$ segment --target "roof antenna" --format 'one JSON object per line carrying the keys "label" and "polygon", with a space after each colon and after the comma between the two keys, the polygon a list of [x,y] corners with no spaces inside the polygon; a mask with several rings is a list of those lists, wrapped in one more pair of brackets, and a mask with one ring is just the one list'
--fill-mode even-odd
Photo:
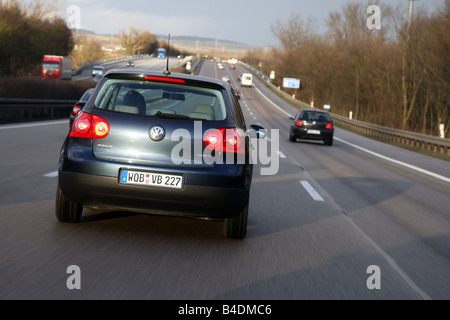
{"label": "roof antenna", "polygon": [[168,76],[172,73],[169,70],[169,64],[170,48],[170,32],[168,36],[168,40],[167,57],[167,64],[166,68],[164,72],[164,75]]}

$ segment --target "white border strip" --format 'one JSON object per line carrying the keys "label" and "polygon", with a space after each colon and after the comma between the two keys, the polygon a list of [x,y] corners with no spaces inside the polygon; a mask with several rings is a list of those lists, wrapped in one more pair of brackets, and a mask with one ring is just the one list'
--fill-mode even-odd
{"label": "white border strip", "polygon": [[367,153],[380,158],[397,164],[411,169],[419,172],[433,177],[444,181],[445,182],[450,183],[450,178],[434,173],[406,163],[401,161],[396,160],[382,155],[354,144],[348,142],[339,138],[335,137],[334,139]]}
{"label": "white border strip", "polygon": [[348,222],[364,237],[387,262],[412,289],[425,300],[432,300],[430,296],[423,290],[407,275],[405,271],[403,271],[392,257],[387,253],[371,238],[354,222],[351,218],[346,215],[344,215]]}
{"label": "white border strip", "polygon": [[276,108],[280,111],[285,114],[289,117],[293,116],[287,112],[286,111],[282,109],[277,105],[273,102],[267,97],[255,86],[252,87],[257,90],[260,94],[263,97]]}
{"label": "white border strip", "polygon": [[[416,171],[430,176],[441,180],[445,182],[450,183],[450,178],[446,177],[418,167],[387,157],[377,153],[354,144],[348,142],[339,138],[335,137],[334,139],[372,155],[380,158],[384,160],[389,161],[408,168]],[[254,87],[261,95],[264,98],[280,111],[290,117],[291,115],[287,112],[279,107],[266,96],[256,87]]]}
{"label": "white border strip", "polygon": [[23,128],[27,128],[41,126],[55,125],[64,124],[68,124],[69,122],[69,120],[64,120],[62,121],[49,121],[41,122],[25,123],[14,125],[8,125],[0,126],[0,130],[17,129]]}

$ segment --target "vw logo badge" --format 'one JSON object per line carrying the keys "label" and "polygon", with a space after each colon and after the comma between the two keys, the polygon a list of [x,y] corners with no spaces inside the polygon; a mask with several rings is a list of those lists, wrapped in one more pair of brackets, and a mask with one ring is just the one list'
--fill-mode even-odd
{"label": "vw logo badge", "polygon": [[150,138],[155,141],[160,141],[164,139],[165,135],[165,131],[163,127],[159,126],[155,126],[151,128],[149,132]]}

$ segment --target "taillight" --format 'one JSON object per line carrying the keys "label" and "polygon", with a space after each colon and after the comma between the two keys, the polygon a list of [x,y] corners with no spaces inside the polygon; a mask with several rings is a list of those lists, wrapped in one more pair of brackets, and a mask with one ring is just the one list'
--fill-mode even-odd
{"label": "taillight", "polygon": [[302,120],[297,120],[296,122],[296,126],[303,126],[303,124]]}
{"label": "taillight", "polygon": [[93,139],[101,139],[106,137],[109,133],[109,124],[103,119],[99,117],[95,116],[93,116],[93,128],[94,126],[93,135]]}
{"label": "taillight", "polygon": [[80,106],[74,106],[73,109],[73,114],[76,115],[77,115],[77,114],[80,110],[81,109]]}
{"label": "taillight", "polygon": [[327,123],[326,128],[327,129],[331,129],[329,130],[333,129],[333,124],[331,123]]}
{"label": "taillight", "polygon": [[93,115],[85,113],[81,113],[75,120],[73,124],[69,133],[70,137],[84,138],[93,139],[100,139],[104,138],[109,134],[110,128],[108,122],[100,117]]}
{"label": "taillight", "polygon": [[153,76],[146,76],[145,75],[144,80],[151,81],[165,82],[181,84],[185,84],[186,82],[186,81],[182,79],[165,77]]}
{"label": "taillight", "polygon": [[244,134],[239,129],[233,128],[223,128],[219,129],[214,129],[207,132],[204,137],[204,142],[206,147],[212,150],[219,152],[227,152],[245,154],[245,141]]}

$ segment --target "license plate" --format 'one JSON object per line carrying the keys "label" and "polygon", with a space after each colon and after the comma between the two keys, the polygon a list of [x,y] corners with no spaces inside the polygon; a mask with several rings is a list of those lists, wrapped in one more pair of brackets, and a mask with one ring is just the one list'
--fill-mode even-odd
{"label": "license plate", "polygon": [[319,130],[311,130],[311,129],[307,131],[308,134],[312,134],[319,135],[321,134],[321,131]]}
{"label": "license plate", "polygon": [[127,170],[122,170],[120,173],[120,183],[123,184],[145,186],[155,187],[180,190],[183,186],[183,177],[178,175],[172,175],[156,173],[146,172]]}

